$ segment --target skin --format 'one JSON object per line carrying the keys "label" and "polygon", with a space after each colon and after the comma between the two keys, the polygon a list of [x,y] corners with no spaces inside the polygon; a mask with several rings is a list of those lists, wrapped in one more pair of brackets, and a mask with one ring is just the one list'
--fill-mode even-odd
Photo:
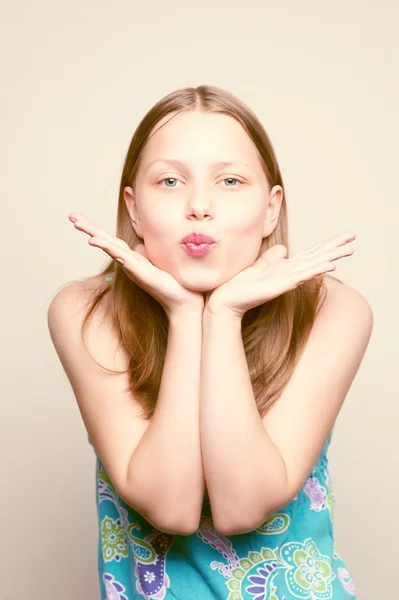
{"label": "skin", "polygon": [[[138,236],[143,239],[150,261],[161,269],[170,273],[183,287],[199,292],[210,292],[253,263],[258,257],[262,239],[270,234],[276,226],[283,196],[282,186],[270,187],[262,167],[257,148],[240,124],[230,116],[196,111],[169,116],[159,123],[144,149],[134,189],[125,187],[125,200],[133,226]],[[208,234],[217,241],[217,246],[205,257],[193,259],[180,248],[180,240],[192,231]],[[175,166],[162,162],[150,165],[157,158],[169,158],[183,161],[185,167]],[[237,161],[242,164],[220,167],[212,165],[218,161]]]}
{"label": "skin", "polygon": [[[316,276],[335,269],[333,261],[353,253],[353,248],[346,243],[356,238],[353,232],[333,236],[290,258],[286,258],[287,249],[279,244],[259,255],[262,242],[277,226],[284,190],[278,185],[270,187],[256,147],[241,125],[229,115],[192,111],[167,116],[155,127],[143,151],[134,186],[124,188],[124,197],[133,228],[142,242],[133,249],[79,213],[71,213],[69,217],[76,227],[92,236],[88,244],[101,248],[123,265],[129,277],[140,284],[162,304],[169,316],[189,310],[219,312],[226,311],[240,317],[249,309],[269,300]],[[217,241],[216,247],[206,256],[196,259],[186,254],[180,243],[182,238],[192,231],[209,235]],[[215,165],[220,161],[233,161],[238,164],[226,166]],[[184,164],[173,164],[158,159],[178,160]]]}
{"label": "skin", "polygon": [[[145,147],[134,186],[125,188],[124,197],[133,227],[143,243],[133,249],[79,213],[71,213],[69,217],[76,227],[90,236],[89,244],[101,248],[121,264],[129,277],[140,284],[163,305],[170,319],[170,337],[175,346],[170,352],[164,386],[158,399],[157,418],[152,435],[153,440],[161,440],[162,420],[179,413],[179,430],[186,433],[183,446],[179,446],[181,434],[170,436],[173,419],[164,430],[169,434],[161,452],[170,446],[168,463],[174,465],[176,487],[190,475],[192,482],[183,495],[186,499],[191,494],[189,506],[201,506],[203,491],[202,461],[214,519],[219,531],[227,534],[252,530],[297,491],[326,440],[344,397],[343,391],[337,401],[332,390],[348,387],[365,345],[359,332],[369,320],[356,305],[348,311],[348,324],[343,318],[343,307],[352,306],[341,292],[333,296],[320,313],[312,342],[296,373],[306,381],[307,391],[304,396],[301,380],[295,389],[288,388],[277,404],[281,413],[270,423],[272,411],[261,419],[255,402],[242,342],[240,319],[247,310],[282,294],[307,280],[335,269],[334,261],[352,254],[354,249],[347,243],[357,236],[351,232],[333,236],[288,259],[283,245],[273,246],[259,256],[262,240],[271,234],[278,221],[284,191],[279,185],[270,189],[256,147],[238,122],[226,115],[203,113],[196,111],[167,118],[157,126]],[[218,242],[216,248],[202,259],[189,257],[180,246],[181,238],[193,231],[209,234]],[[321,382],[329,376],[330,354],[336,346],[341,353],[341,338],[353,328],[353,343],[348,341],[351,354],[338,369],[337,379],[327,389],[328,398],[320,395]],[[308,417],[289,437],[284,433],[294,409]],[[158,163],[147,170],[153,159],[167,157],[184,161],[185,167]],[[214,167],[213,162],[238,160],[250,166]],[[232,498],[230,515],[226,511],[226,497]],[[176,457],[181,456],[181,447],[186,461],[176,464]],[[314,363],[319,359],[318,378],[314,374]],[[191,520],[197,527],[198,510]],[[177,399],[176,413],[169,404]],[[266,430],[266,417],[274,438]],[[280,439],[281,451],[272,439]],[[152,447],[148,441],[148,455],[152,456]],[[250,521],[243,521],[243,515],[249,515]],[[329,354],[319,351],[328,346]],[[188,362],[181,368],[183,356]],[[170,371],[174,365],[179,373]]]}

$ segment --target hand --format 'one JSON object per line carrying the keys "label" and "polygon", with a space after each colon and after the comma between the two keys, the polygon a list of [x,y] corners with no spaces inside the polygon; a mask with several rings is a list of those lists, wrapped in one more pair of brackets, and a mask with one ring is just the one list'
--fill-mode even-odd
{"label": "hand", "polygon": [[202,313],[204,306],[204,298],[202,293],[195,292],[181,286],[178,282],[170,273],[158,268],[150,262],[144,244],[138,244],[133,251],[125,241],[112,235],[78,212],[72,212],[68,217],[70,221],[74,223],[75,228],[86,233],[91,236],[88,243],[105,251],[110,257],[119,262],[129,278],[145,290],[162,305],[169,318],[179,312],[189,311]]}
{"label": "hand", "polygon": [[210,313],[214,314],[227,311],[242,319],[245,312],[276,297],[321,274],[335,270],[336,266],[332,261],[353,254],[354,250],[347,242],[354,240],[357,236],[353,233],[347,233],[329,238],[290,258],[286,258],[287,249],[284,245],[278,244],[268,249],[249,267],[243,270],[213,291],[206,299],[205,309]]}

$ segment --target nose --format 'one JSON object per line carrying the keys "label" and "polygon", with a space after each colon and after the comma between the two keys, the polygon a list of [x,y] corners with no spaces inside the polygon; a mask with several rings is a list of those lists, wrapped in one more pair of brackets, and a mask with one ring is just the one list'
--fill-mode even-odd
{"label": "nose", "polygon": [[212,202],[208,199],[207,201],[208,194],[204,193],[204,191],[200,191],[192,193],[187,203],[186,210],[186,217],[191,220],[202,220],[206,218],[208,220],[213,218],[213,213]]}

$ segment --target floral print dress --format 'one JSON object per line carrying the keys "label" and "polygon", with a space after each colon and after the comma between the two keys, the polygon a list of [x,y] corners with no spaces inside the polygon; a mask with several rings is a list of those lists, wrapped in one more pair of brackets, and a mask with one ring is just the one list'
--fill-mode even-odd
{"label": "floral print dress", "polygon": [[352,600],[356,598],[354,582],[335,546],[333,528],[334,495],[328,466],[327,451],[332,437],[332,431],[315,465],[297,496],[289,503],[270,517],[256,529],[248,533],[227,536],[219,534],[214,528],[207,494],[205,495],[199,527],[195,533],[187,536],[167,534],[156,529],[118,496],[100,459],[96,457],[96,496],[99,532],[98,541],[98,565],[101,600],[171,599],[180,600]]}
{"label": "floral print dress", "polygon": [[[214,530],[208,495],[205,494],[199,527],[196,532],[188,536],[166,534],[156,529],[139,513],[126,504],[116,492],[108,475],[98,456],[96,458],[96,501],[98,520],[98,566],[101,600],[299,600],[356,600],[356,592],[354,582],[335,545],[333,524],[334,496],[327,455],[332,435],[332,430],[319,457],[302,488],[293,500],[271,516],[255,530],[244,534],[225,536]],[[112,281],[112,273],[104,277],[109,285]]]}

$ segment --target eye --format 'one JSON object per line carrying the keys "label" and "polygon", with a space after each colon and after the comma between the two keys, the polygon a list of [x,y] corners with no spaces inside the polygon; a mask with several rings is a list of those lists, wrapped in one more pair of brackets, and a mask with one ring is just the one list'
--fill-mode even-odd
{"label": "eye", "polygon": [[[173,180],[171,181],[178,181],[176,178],[172,177],[168,177],[159,181],[157,185],[159,185],[165,181],[171,182],[169,181]],[[175,186],[162,186],[165,187],[177,187]]]}
{"label": "eye", "polygon": [[[237,184],[238,183],[242,184],[243,182],[237,178],[232,177],[228,177],[224,179],[221,181],[225,181],[236,182],[232,185],[224,186],[226,187],[238,187]],[[162,182],[177,182],[178,180],[177,178],[171,177],[166,177],[168,178],[164,178],[157,183],[157,185],[160,185],[164,183]],[[175,185],[170,186],[168,185],[163,185],[163,187],[171,188],[175,188],[177,186]]]}
{"label": "eye", "polygon": [[[232,177],[229,177],[222,180],[223,181],[234,181],[239,183],[243,183],[243,182],[236,178]],[[237,185],[235,184],[232,186],[226,186],[229,187],[237,187]]]}

